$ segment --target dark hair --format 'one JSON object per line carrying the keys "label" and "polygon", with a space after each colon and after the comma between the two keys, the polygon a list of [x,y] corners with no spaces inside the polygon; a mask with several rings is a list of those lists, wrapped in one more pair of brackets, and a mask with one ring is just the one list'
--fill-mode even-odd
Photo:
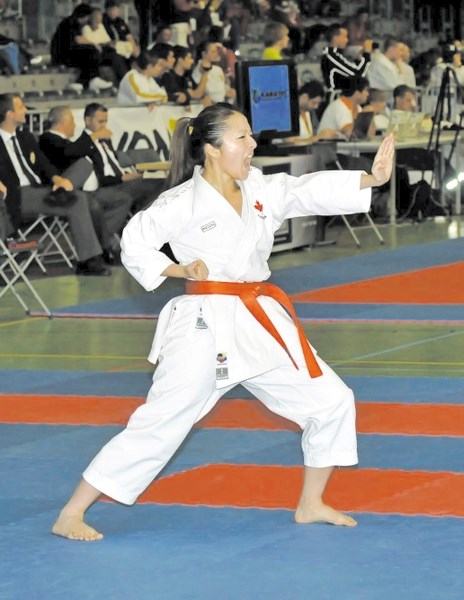
{"label": "dark hair", "polygon": [[152,65],[156,65],[156,64],[161,58],[157,52],[153,49],[149,51],[147,50],[142,51],[134,60],[135,65],[140,69],[143,70]]}
{"label": "dark hair", "polygon": [[384,53],[388,51],[391,48],[396,46],[400,43],[402,43],[396,38],[392,37],[388,37],[384,40],[383,47],[383,51]]}
{"label": "dark hair", "polygon": [[97,112],[108,112],[108,111],[107,107],[99,103],[95,102],[89,104],[85,107],[84,114],[84,118],[90,118],[94,116]]}
{"label": "dark hair", "polygon": [[4,94],[0,94],[0,123],[4,122],[6,118],[7,112],[14,110],[13,101],[15,97],[20,97],[16,94],[6,93]]}
{"label": "dark hair", "polygon": [[341,91],[341,95],[348,97],[353,97],[354,93],[363,91],[369,87],[369,81],[366,77],[358,76],[354,76],[348,80],[344,86]]}
{"label": "dark hair", "polygon": [[211,45],[216,45],[216,42],[209,40],[205,40],[201,42],[196,46],[196,50],[197,60],[201,59],[203,53],[206,52]]}
{"label": "dark hair", "polygon": [[106,0],[104,6],[105,10],[109,8],[118,7],[120,7],[120,0]]}
{"label": "dark hair", "polygon": [[415,90],[412,88],[404,84],[403,84],[396,86],[393,91],[393,96],[395,100],[398,97],[403,97],[407,94],[406,93],[410,92],[415,95]]}
{"label": "dark hair", "polygon": [[93,9],[93,7],[86,3],[81,3],[75,7],[71,15],[72,19],[80,19],[88,16],[92,13]]}
{"label": "dark hair", "polygon": [[325,34],[327,40],[329,44],[332,42],[333,38],[339,35],[340,35],[340,31],[342,28],[347,29],[339,23],[332,23],[327,29]]}
{"label": "dark hair", "polygon": [[167,60],[170,52],[174,52],[173,46],[164,42],[157,42],[148,52],[158,58]]}
{"label": "dark hair", "polygon": [[325,93],[325,90],[323,85],[320,81],[316,80],[312,80],[305,83],[300,87],[298,91],[298,95],[300,96],[306,93],[310,99],[315,98],[319,96],[324,97]]}
{"label": "dark hair", "polygon": [[288,31],[288,27],[282,22],[271,21],[265,25],[263,33],[263,43],[266,48],[272,46],[281,40],[285,36]]}
{"label": "dark hair", "polygon": [[195,165],[202,165],[205,160],[204,148],[207,143],[216,148],[221,148],[223,136],[227,128],[227,122],[234,113],[242,113],[227,103],[217,103],[203,109],[195,119],[181,118],[177,122],[172,139],[170,153],[171,167],[165,182],[164,189],[169,189],[191,179]]}
{"label": "dark hair", "polygon": [[180,59],[184,59],[190,54],[193,56],[192,50],[189,47],[177,45],[173,47],[175,60],[176,62]]}

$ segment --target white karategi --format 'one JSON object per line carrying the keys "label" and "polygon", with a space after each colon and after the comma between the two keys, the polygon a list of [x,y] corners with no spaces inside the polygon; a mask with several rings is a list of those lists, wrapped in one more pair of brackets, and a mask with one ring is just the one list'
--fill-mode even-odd
{"label": "white karategi", "polygon": [[[158,363],[146,403],[133,413],[125,430],[112,439],[95,458],[84,473],[86,481],[107,495],[130,505],[166,464],[196,422],[209,412],[222,395],[240,382],[274,412],[299,424],[303,431],[302,444],[305,465],[319,467],[356,464],[357,460],[354,401],[352,392],[321,359],[317,358],[324,375],[313,379],[309,376],[294,323],[283,308],[272,298],[260,296],[259,301],[284,340],[300,369],[294,367],[287,353],[255,319],[237,296],[218,295],[182,295],[171,300],[161,311],[149,360]],[[265,281],[270,275],[267,261],[272,250],[274,233],[286,218],[308,215],[330,215],[368,212],[371,198],[370,189],[360,190],[360,171],[326,171],[295,177],[283,173],[264,176],[257,168],[251,168],[249,177],[239,184],[242,190],[243,206],[241,218],[232,207],[202,176],[200,167],[196,167],[192,179],[162,194],[149,208],[136,214],[124,229],[121,243],[123,264],[145,289],[154,290],[165,280],[161,274],[172,262],[159,250],[167,240],[179,262],[185,265],[202,258],[209,270],[209,280],[233,282]]]}

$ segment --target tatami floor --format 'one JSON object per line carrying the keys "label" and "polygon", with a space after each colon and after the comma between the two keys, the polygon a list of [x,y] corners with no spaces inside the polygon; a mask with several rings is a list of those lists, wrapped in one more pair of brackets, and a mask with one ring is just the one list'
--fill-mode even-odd
{"label": "tatami floor", "polygon": [[[387,295],[365,302],[356,298],[356,289],[335,316],[324,311],[338,302],[300,298],[304,328],[320,354],[354,390],[358,401],[360,468],[337,473],[329,493],[333,503],[357,517],[360,525],[352,531],[319,525],[296,527],[291,518],[301,472],[298,433],[288,424],[273,420],[239,387],[211,418],[198,427],[141,501],[131,509],[102,501],[90,510],[89,519],[106,534],[103,541],[93,544],[74,543],[49,535],[49,528],[87,463],[104,442],[121,429],[130,411],[144,399],[153,369],[146,359],[157,321],[140,315],[96,314],[116,299],[141,298],[142,290],[121,267],[113,267],[113,277],[76,277],[60,265],[51,265],[49,276],[33,277],[35,286],[49,307],[65,313],[84,306],[82,315],[50,318],[27,316],[10,292],[0,298],[0,599],[12,599],[205,599],[340,600],[463,599],[464,593],[462,533],[464,478],[464,338],[463,277],[449,278],[450,273],[463,275],[464,235],[459,219],[440,219],[380,227],[386,243],[381,246],[369,228],[358,229],[362,248],[357,248],[344,225],[329,228],[325,239],[336,244],[272,255],[273,274],[295,294],[339,286],[341,295],[355,268],[357,281],[373,280]],[[418,286],[411,306],[401,300],[401,284]],[[27,293],[23,293],[33,311],[39,310]],[[404,274],[405,280],[394,279],[394,273]],[[397,295],[390,296],[390,281]]]}

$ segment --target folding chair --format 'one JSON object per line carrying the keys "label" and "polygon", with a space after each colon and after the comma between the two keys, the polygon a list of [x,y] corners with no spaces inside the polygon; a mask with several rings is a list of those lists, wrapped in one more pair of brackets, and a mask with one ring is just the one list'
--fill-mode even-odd
{"label": "folding chair", "polygon": [[52,318],[52,314],[26,275],[26,271],[32,262],[37,259],[38,251],[38,246],[36,242],[27,242],[15,244],[11,246],[4,242],[0,237],[0,276],[5,283],[4,287],[0,288],[0,299],[10,289],[18,301],[27,314],[30,314],[29,307],[19,293],[15,286],[16,281],[21,281],[25,284],[44,311],[49,318]]}
{"label": "folding chair", "polygon": [[[344,170],[337,157],[335,144],[325,143],[320,150],[322,158],[326,165],[331,163],[335,165],[337,169]],[[345,215],[336,215],[340,217],[347,228],[357,247],[360,248],[361,244],[359,239],[356,234],[354,226],[350,223],[349,218]],[[381,245],[384,244],[384,239],[369,213],[359,213],[364,215],[368,222],[368,226],[373,230]],[[337,217],[334,217],[329,222],[329,224]],[[315,151],[318,152],[319,148]]]}
{"label": "folding chair", "polygon": [[59,255],[72,270],[73,266],[71,260],[77,260],[77,252],[67,232],[68,224],[64,217],[49,215],[39,214],[35,221],[27,226],[24,230],[18,230],[18,236],[21,241],[25,241],[36,228],[40,228],[41,233],[37,243],[42,249],[37,254],[35,258],[43,273],[47,272],[42,259],[52,256]]}

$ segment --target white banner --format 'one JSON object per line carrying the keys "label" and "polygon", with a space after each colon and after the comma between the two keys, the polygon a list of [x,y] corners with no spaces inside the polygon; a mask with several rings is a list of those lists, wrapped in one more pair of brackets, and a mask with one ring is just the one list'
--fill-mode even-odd
{"label": "white banner", "polygon": [[[187,107],[171,105],[157,106],[151,111],[144,107],[113,107],[108,109],[108,127],[113,133],[112,142],[115,149],[125,151],[131,149],[139,149],[154,148],[158,153],[161,160],[169,160],[169,152],[172,133],[178,119],[182,117],[195,117],[203,107],[200,103]],[[76,125],[75,139],[80,136],[84,127],[84,109],[72,109]]]}

